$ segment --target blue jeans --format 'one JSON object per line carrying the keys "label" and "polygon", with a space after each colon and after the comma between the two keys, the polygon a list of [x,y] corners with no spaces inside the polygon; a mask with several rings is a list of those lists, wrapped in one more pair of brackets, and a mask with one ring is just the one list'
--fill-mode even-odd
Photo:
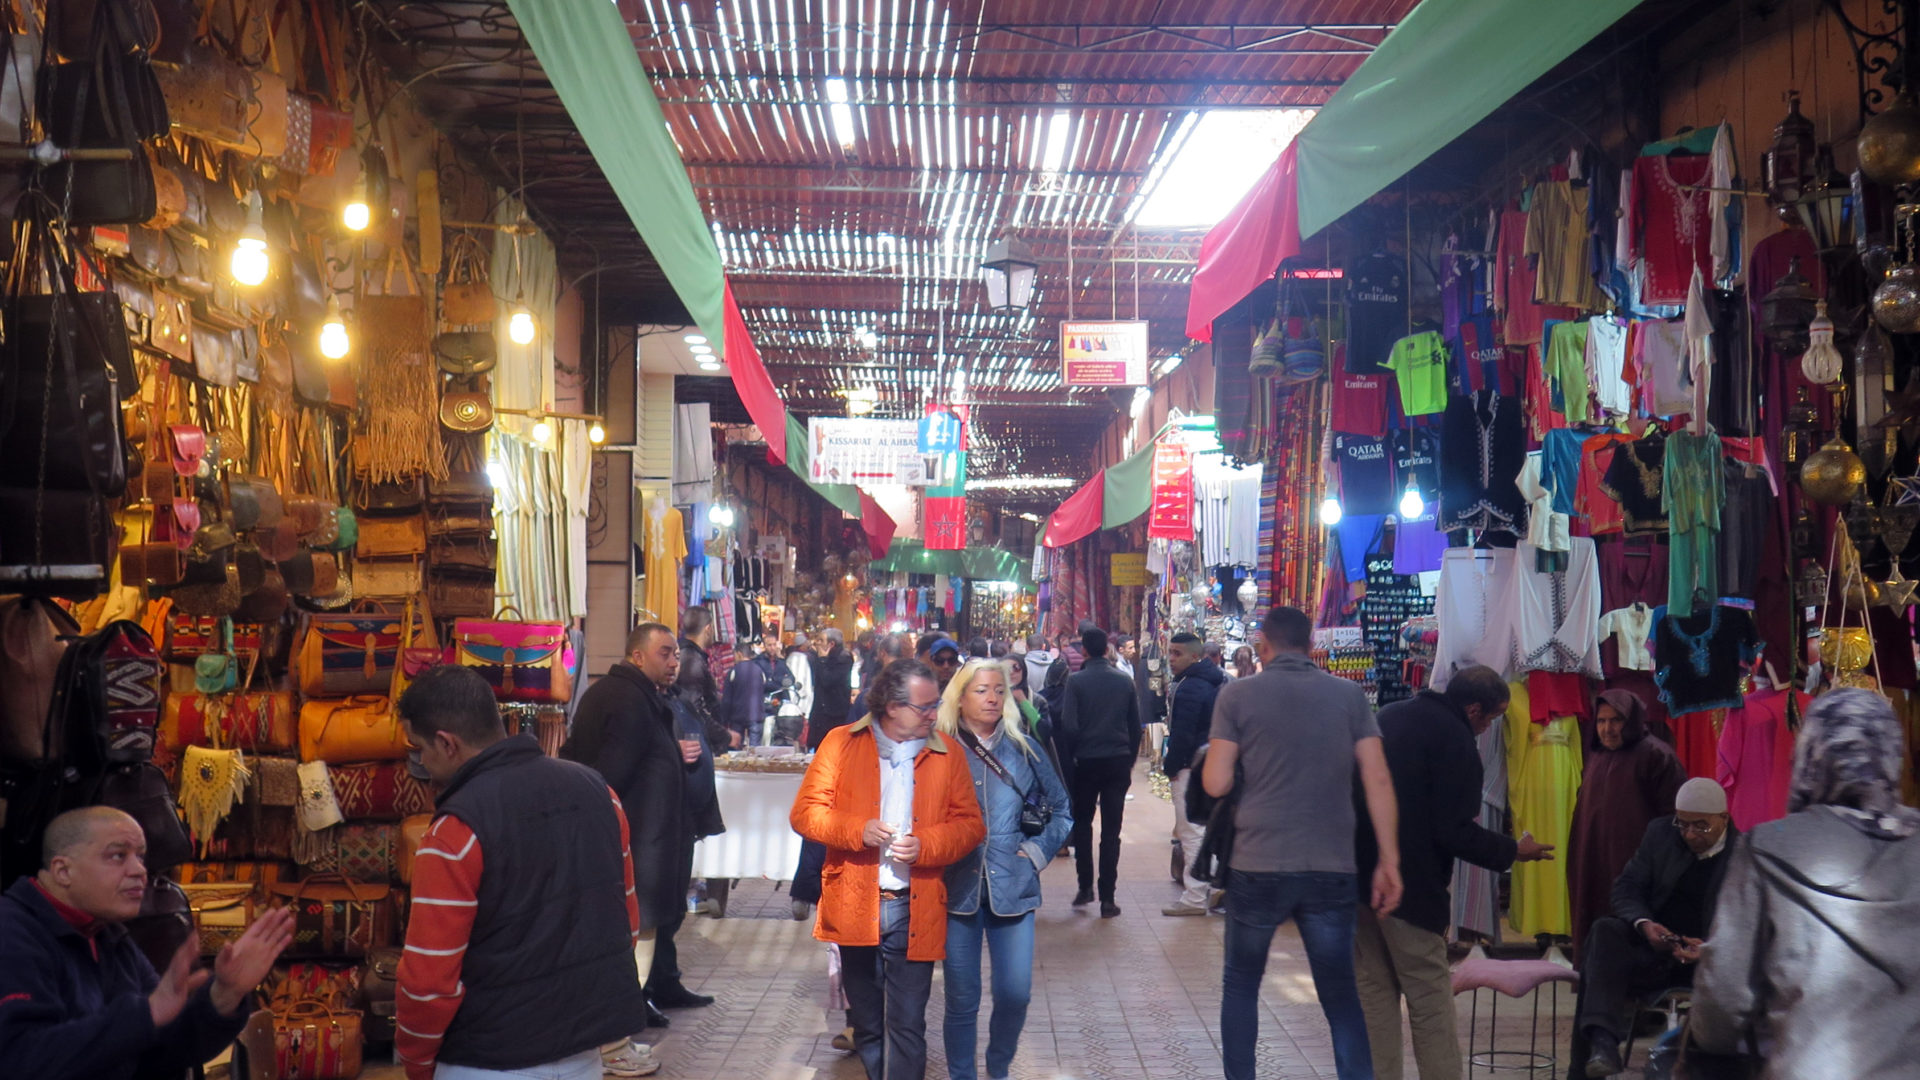
{"label": "blue jeans", "polygon": [[946,1009],[943,1035],[950,1080],[976,1080],[976,1050],[978,1019],[982,995],[982,941],[990,955],[992,970],[992,1005],[986,1061],[989,1080],[1008,1077],[1030,1002],[1034,943],[1034,918],[1031,912],[1010,918],[989,913],[984,889],[979,909],[972,915],[948,914],[945,968]]}
{"label": "blue jeans", "polygon": [[434,1074],[435,1080],[491,1080],[495,1078],[517,1080],[600,1080],[602,1073],[600,1051],[595,1048],[556,1062],[514,1070],[492,1070],[438,1063]]}
{"label": "blue jeans", "polygon": [[848,1019],[854,1030],[855,1046],[870,1080],[923,1080],[926,1063],[925,1013],[932,989],[933,961],[909,961],[910,903],[905,897],[881,900],[880,946],[841,946],[843,983],[849,1006]]}
{"label": "blue jeans", "polygon": [[1357,893],[1355,875],[1348,873],[1248,873],[1235,870],[1230,873],[1227,891],[1221,1031],[1225,1080],[1254,1080],[1260,991],[1273,935],[1280,924],[1293,918],[1301,935],[1322,1009],[1331,1030],[1338,1080],[1372,1080],[1374,1074],[1367,1033],[1353,966]]}

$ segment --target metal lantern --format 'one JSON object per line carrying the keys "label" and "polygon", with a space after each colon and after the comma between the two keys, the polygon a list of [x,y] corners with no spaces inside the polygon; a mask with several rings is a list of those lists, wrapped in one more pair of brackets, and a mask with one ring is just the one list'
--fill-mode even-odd
{"label": "metal lantern", "polygon": [[1762,314],[1765,336],[1777,355],[1785,357],[1797,357],[1807,349],[1809,340],[1809,325],[1816,314],[1819,299],[1800,272],[1798,256],[1790,261],[1789,270],[1762,300]]}
{"label": "metal lantern", "polygon": [[1847,504],[1863,486],[1866,479],[1866,465],[1837,434],[1824,446],[1806,459],[1801,468],[1800,483],[1803,491],[1811,500],[1826,505],[1835,506]]}
{"label": "metal lantern", "polygon": [[1783,450],[1787,465],[1796,467],[1807,457],[1813,453],[1818,432],[1818,413],[1809,396],[1808,387],[1802,386],[1797,389],[1795,402],[1788,408],[1782,432]]}
{"label": "metal lantern", "polygon": [[1838,250],[1852,242],[1852,196],[1850,180],[1834,167],[1831,147],[1823,144],[1817,152],[1813,186],[1806,190],[1795,207],[1799,221],[1805,224],[1823,253]]}
{"label": "metal lantern", "polygon": [[1893,194],[1873,182],[1857,168],[1849,177],[1850,190],[1850,230],[1854,237],[1854,246],[1871,281],[1878,281],[1892,264],[1894,257],[1894,207],[1898,201]]}
{"label": "metal lantern", "polygon": [[1910,93],[1900,93],[1888,108],[1868,120],[1860,132],[1857,145],[1860,165],[1867,178],[1878,184],[1891,188],[1920,182],[1920,107]]}
{"label": "metal lantern", "polygon": [[1253,578],[1248,578],[1243,580],[1237,590],[1236,595],[1243,609],[1250,612],[1255,608],[1258,598],[1258,588]]}
{"label": "metal lantern", "polygon": [[1006,313],[1023,311],[1030,306],[1038,264],[1030,248],[1016,239],[1002,238],[990,245],[980,266],[982,282],[986,287],[989,305],[996,312]]}
{"label": "metal lantern", "polygon": [[1910,265],[1902,265],[1891,270],[1873,293],[1871,307],[1873,318],[1880,326],[1893,333],[1920,333],[1920,269]]}
{"label": "metal lantern", "polygon": [[1768,198],[1782,220],[1792,223],[1798,220],[1798,202],[1816,183],[1815,165],[1816,149],[1814,124],[1800,112],[1798,90],[1789,90],[1789,113],[1776,125],[1772,142],[1763,157],[1764,180]]}

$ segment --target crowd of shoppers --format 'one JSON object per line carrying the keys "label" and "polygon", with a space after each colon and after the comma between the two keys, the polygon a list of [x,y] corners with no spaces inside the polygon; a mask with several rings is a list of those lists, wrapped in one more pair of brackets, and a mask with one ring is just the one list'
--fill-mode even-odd
{"label": "crowd of shoppers", "polygon": [[[832,628],[741,656],[723,683],[713,677],[713,622],[704,609],[689,611],[680,636],[656,623],[632,631],[625,657],[581,696],[558,760],[504,727],[491,688],[470,668],[436,667],[417,676],[396,704],[409,742],[439,791],[434,819],[416,855],[406,946],[398,971],[398,1054],[410,1080],[537,1075],[563,1080],[650,1075],[661,1063],[639,1033],[670,1022],[664,1010],[712,1004],[684,983],[673,939],[687,917],[695,843],[725,830],[715,789],[715,752],[773,741],[815,750],[790,817],[805,844],[792,886],[795,909],[838,954],[849,1027],[834,1044],[858,1055],[870,1080],[923,1078],[934,964],[944,965],[944,1051],[950,1080],[978,1080],[980,1011],[988,1006],[985,1077],[1010,1077],[1031,1000],[1042,871],[1071,847],[1078,885],[1072,904],[1114,919],[1122,821],[1149,724],[1164,728],[1153,758],[1171,790],[1180,895],[1166,916],[1226,914],[1219,1037],[1227,1080],[1253,1078],[1261,985],[1276,928],[1296,923],[1342,1079],[1402,1076],[1403,1009],[1422,1080],[1453,1080],[1462,1069],[1446,937],[1456,862],[1502,872],[1517,862],[1557,858],[1551,846],[1485,826],[1479,737],[1508,712],[1509,687],[1494,670],[1475,666],[1374,714],[1360,688],[1311,662],[1311,617],[1282,606],[1266,613],[1255,646],[1223,670],[1219,648],[1188,632],[1171,636],[1163,674],[1135,640],[1085,624],[1070,642],[866,634],[852,647]],[[1639,1006],[1657,994],[1692,990],[1691,1052],[1748,1059],[1748,1076],[1905,1075],[1920,1037],[1913,951],[1900,946],[1920,914],[1910,883],[1920,879],[1920,812],[1901,804],[1905,731],[1884,696],[1843,688],[1816,698],[1797,735],[1788,816],[1741,836],[1719,783],[1686,776],[1633,693],[1600,694],[1566,856],[1577,930],[1578,992],[1570,1059],[1574,1077],[1615,1076]],[[126,813],[97,806],[59,815],[46,829],[40,871],[0,895],[0,1059],[34,1077],[175,1077],[217,1053],[248,1021],[247,1001],[295,933],[289,911],[267,913],[200,972],[193,940],[158,970],[124,929],[146,899],[145,833]]]}

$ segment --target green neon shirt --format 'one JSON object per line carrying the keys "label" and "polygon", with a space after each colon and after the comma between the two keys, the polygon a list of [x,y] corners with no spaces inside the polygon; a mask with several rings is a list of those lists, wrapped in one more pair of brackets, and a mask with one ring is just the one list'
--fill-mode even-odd
{"label": "green neon shirt", "polygon": [[1403,412],[1409,416],[1438,413],[1444,410],[1447,399],[1447,364],[1449,352],[1440,333],[1429,331],[1400,339],[1392,348],[1386,366],[1396,374]]}

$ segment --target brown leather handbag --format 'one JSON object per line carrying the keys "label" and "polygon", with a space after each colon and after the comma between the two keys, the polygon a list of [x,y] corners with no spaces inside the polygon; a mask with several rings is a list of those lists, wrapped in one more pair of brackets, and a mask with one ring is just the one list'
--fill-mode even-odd
{"label": "brown leather handbag", "polygon": [[290,958],[362,959],[374,950],[394,944],[397,915],[391,887],[385,883],[358,883],[339,875],[315,875],[297,883],[279,883],[268,889],[273,896],[282,899],[295,916],[294,940],[284,954]]}
{"label": "brown leather handbag", "polygon": [[427,530],[425,520],[418,514],[403,517],[385,518],[364,518],[359,523],[359,533],[355,548],[356,559],[389,558],[422,555],[427,551]]}
{"label": "brown leather handbag", "polygon": [[486,431],[493,425],[494,415],[489,393],[480,391],[447,391],[442,394],[439,410],[440,423],[451,431],[470,434]]}
{"label": "brown leather handbag", "polygon": [[273,1043],[273,1076],[283,1080],[353,1080],[363,1069],[363,1014],[360,1010],[338,1008],[325,1002],[308,999],[285,1005],[272,1013]]}

